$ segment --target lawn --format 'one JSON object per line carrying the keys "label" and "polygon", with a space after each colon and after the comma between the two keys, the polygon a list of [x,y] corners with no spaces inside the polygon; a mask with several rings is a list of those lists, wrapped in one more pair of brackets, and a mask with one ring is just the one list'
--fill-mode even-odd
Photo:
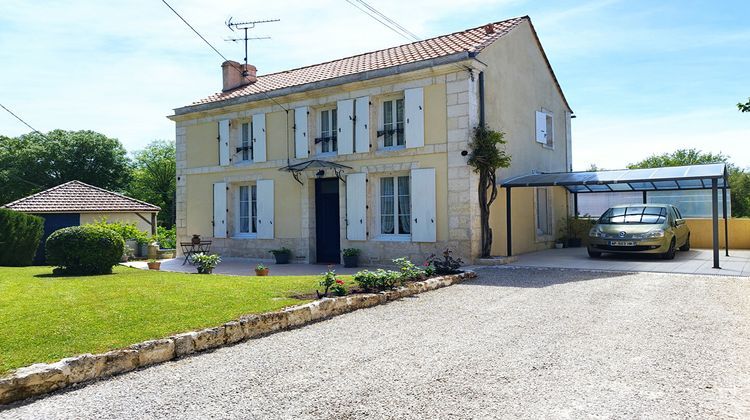
{"label": "lawn", "polygon": [[16,368],[39,362],[50,362],[81,353],[96,353],[127,346],[145,340],[165,337],[172,334],[221,324],[244,314],[270,311],[305,302],[291,296],[314,293],[319,280],[317,276],[289,276],[251,277],[185,274],[117,267],[112,275],[81,277],[52,277],[50,267],[36,267],[14,268],[0,267],[0,375]]}

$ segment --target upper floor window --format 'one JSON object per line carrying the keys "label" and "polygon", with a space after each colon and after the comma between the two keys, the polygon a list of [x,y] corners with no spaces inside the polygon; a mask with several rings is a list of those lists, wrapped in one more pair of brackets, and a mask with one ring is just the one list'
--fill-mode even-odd
{"label": "upper floor window", "polygon": [[238,215],[239,213],[239,234],[253,234],[257,233],[257,189],[256,185],[239,186]]}
{"label": "upper floor window", "polygon": [[554,117],[553,113],[545,110],[536,112],[536,141],[544,145],[544,146],[552,148],[554,145]]}
{"label": "upper floor window", "polygon": [[380,233],[384,235],[409,235],[411,232],[411,224],[410,176],[399,176],[397,177],[386,177],[380,178]]}
{"label": "upper floor window", "polygon": [[404,125],[404,99],[395,99],[391,100],[383,101],[383,134],[384,138],[383,143],[383,147],[405,146]]}
{"label": "upper floor window", "polygon": [[241,161],[253,161],[253,145],[252,138],[253,126],[252,122],[248,123],[243,123],[241,126],[241,135],[240,144],[238,150],[241,154]]}
{"label": "upper floor window", "polygon": [[336,107],[332,109],[324,110],[320,112],[320,137],[315,141],[321,143],[321,153],[329,153],[338,151],[337,136],[337,112]]}

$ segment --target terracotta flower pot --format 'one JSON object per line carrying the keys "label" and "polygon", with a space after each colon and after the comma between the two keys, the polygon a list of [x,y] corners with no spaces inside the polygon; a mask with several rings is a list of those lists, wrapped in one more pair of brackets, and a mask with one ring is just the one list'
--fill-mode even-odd
{"label": "terracotta flower pot", "polygon": [[147,263],[149,270],[160,270],[160,268],[161,262],[157,262],[148,262]]}
{"label": "terracotta flower pot", "polygon": [[257,276],[268,276],[269,272],[269,268],[264,268],[266,269],[258,270],[260,269],[255,269],[255,272]]}

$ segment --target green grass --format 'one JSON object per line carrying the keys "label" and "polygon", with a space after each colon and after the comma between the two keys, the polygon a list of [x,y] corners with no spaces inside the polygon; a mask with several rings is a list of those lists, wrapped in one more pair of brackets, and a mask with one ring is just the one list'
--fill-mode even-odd
{"label": "green grass", "polygon": [[185,274],[117,267],[112,275],[80,277],[52,277],[50,267],[35,267],[13,268],[0,267],[0,374],[34,363],[55,361],[65,357],[83,353],[96,353],[123,347],[145,340],[165,337],[172,334],[221,324],[244,314],[270,311],[305,302],[290,296],[313,293],[319,282],[318,276],[292,276],[250,277]]}

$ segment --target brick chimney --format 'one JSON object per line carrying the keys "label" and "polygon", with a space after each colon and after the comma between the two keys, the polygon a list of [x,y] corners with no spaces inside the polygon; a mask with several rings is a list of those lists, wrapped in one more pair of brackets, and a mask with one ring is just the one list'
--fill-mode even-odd
{"label": "brick chimney", "polygon": [[[223,85],[223,91],[227,91],[231,90],[257,82],[257,70],[255,66],[249,64],[246,66],[234,61],[229,60],[224,62],[222,65]],[[243,72],[247,72],[245,76],[243,76]]]}

